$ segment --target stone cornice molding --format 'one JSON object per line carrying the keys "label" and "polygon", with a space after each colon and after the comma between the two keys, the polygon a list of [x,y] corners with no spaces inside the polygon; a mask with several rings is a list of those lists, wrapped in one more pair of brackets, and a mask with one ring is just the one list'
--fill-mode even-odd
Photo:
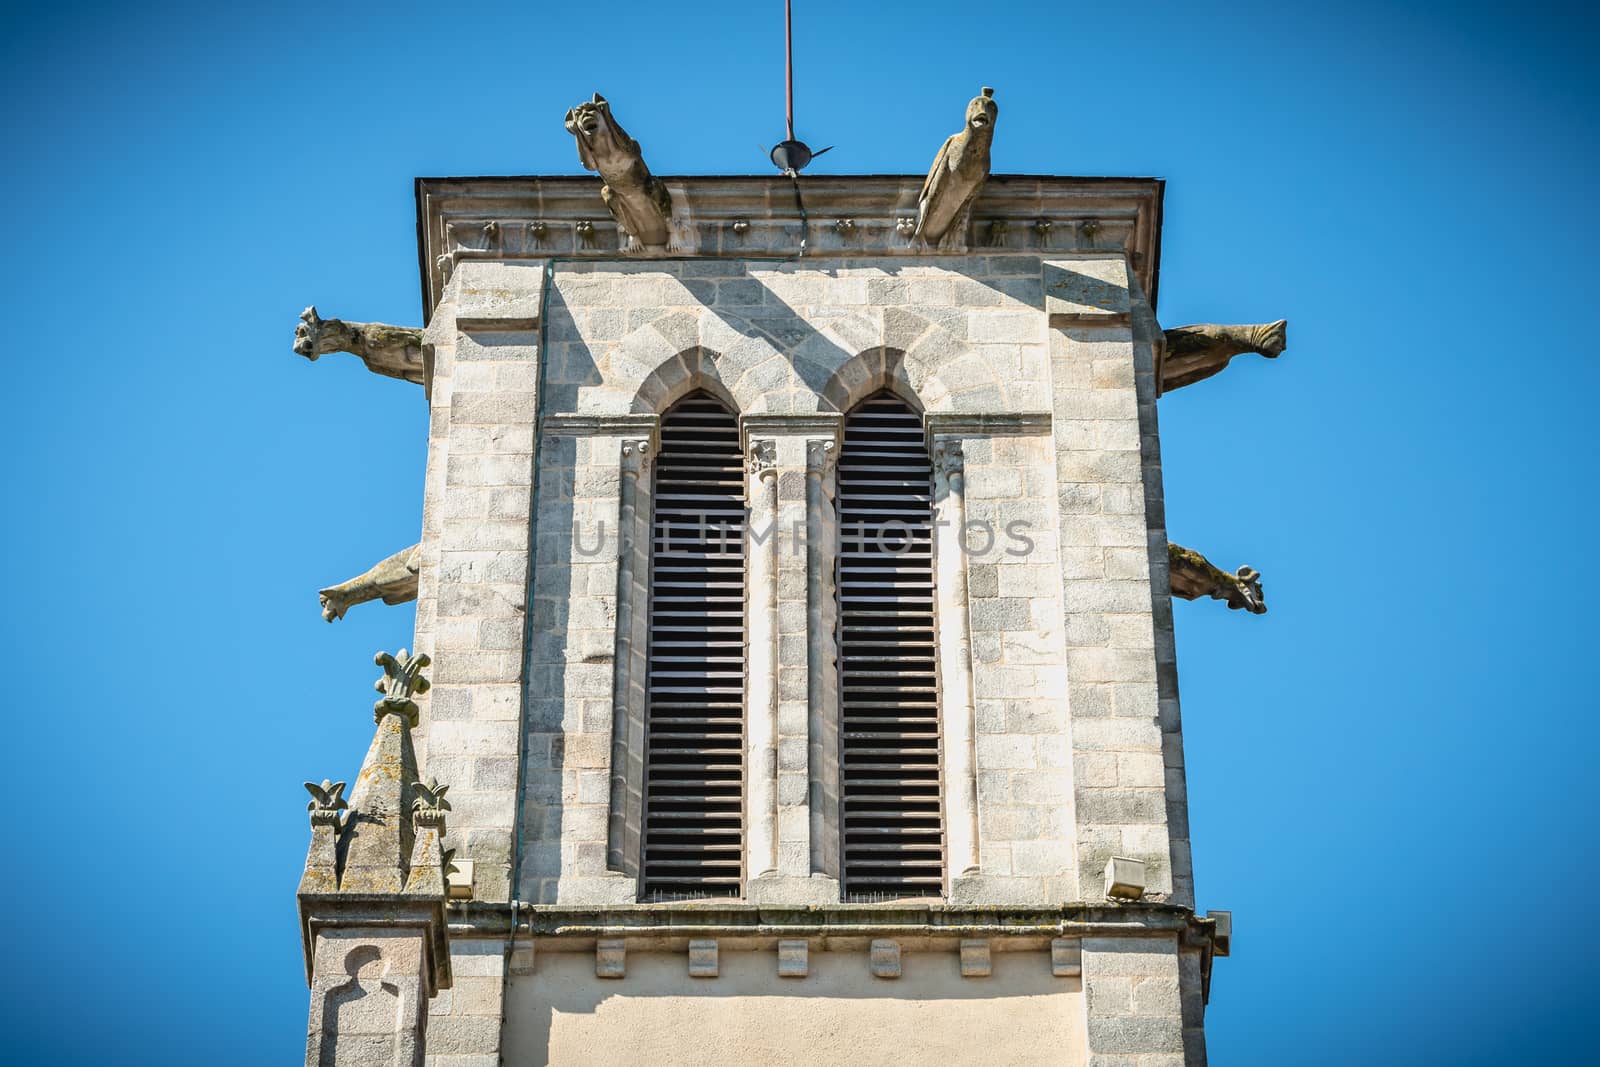
{"label": "stone cornice molding", "polygon": [[1051,432],[1052,416],[1046,412],[984,413],[932,412],[924,417],[930,436],[948,435],[973,436],[1021,435],[1043,435]]}
{"label": "stone cornice molding", "polygon": [[[789,180],[773,177],[662,177],[674,203],[673,226],[681,245],[672,255],[625,252],[627,241],[601,201],[599,178],[570,176],[537,177],[419,178],[416,183],[423,305],[429,317],[451,274],[463,260],[534,261],[554,259],[613,260],[648,258],[789,258],[799,251],[801,222]],[[968,256],[1125,253],[1153,306],[1159,277],[1159,239],[1164,183],[1159,179],[991,175],[973,208]],[[957,255],[927,248],[907,233],[906,219],[915,219],[923,174],[894,176],[806,176],[799,184],[809,223],[806,235],[806,258],[908,257],[925,261]]]}
{"label": "stone cornice molding", "polygon": [[659,432],[660,416],[656,414],[624,414],[600,415],[551,413],[544,416],[541,427],[544,433],[562,436],[622,436],[654,442]]}
{"label": "stone cornice molding", "polygon": [[740,433],[744,447],[748,449],[755,438],[788,437],[821,437],[837,442],[841,440],[844,416],[838,413],[821,412],[798,414],[750,414],[741,416],[739,420]]}

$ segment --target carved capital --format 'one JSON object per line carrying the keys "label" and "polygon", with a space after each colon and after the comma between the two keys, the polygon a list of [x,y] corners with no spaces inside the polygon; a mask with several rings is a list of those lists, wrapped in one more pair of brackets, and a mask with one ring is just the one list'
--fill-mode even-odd
{"label": "carved capital", "polygon": [[964,471],[964,452],[961,442],[952,440],[935,441],[932,453],[932,462],[936,473],[948,477],[955,475],[961,475]]}
{"label": "carved capital", "polygon": [[746,472],[764,478],[777,477],[776,441],[769,439],[750,442],[746,463]]}
{"label": "carved capital", "polygon": [[412,695],[426,693],[430,687],[429,680],[420,673],[432,661],[425,653],[411,657],[403,647],[396,656],[382,651],[375,655],[374,662],[384,669],[384,677],[375,680],[375,689],[383,695],[374,705],[375,720],[380,721],[388,714],[401,714],[413,728],[419,722],[419,710]]}
{"label": "carved capital", "polygon": [[431,778],[425,783],[420,781],[415,784],[414,788],[416,795],[411,807],[413,825],[418,829],[429,828],[436,829],[440,834],[444,834],[446,813],[451,810],[451,805],[445,797],[449,787],[438,783],[436,779]]}
{"label": "carved capital", "polygon": [[647,475],[651,458],[651,443],[649,439],[624,440],[621,446],[621,455],[622,471],[625,476],[638,477]]}
{"label": "carved capital", "polygon": [[833,441],[819,440],[810,440],[806,446],[806,458],[808,474],[814,474],[826,479],[832,476],[837,463],[838,449]]}

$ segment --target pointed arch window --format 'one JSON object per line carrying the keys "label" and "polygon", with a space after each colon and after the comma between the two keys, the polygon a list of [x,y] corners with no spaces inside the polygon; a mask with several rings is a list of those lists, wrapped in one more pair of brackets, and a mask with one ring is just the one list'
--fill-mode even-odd
{"label": "pointed arch window", "polygon": [[932,467],[920,416],[896,396],[886,391],[864,400],[846,416],[837,472],[837,497],[841,535],[838,571],[841,682],[840,759],[843,893],[848,901],[940,895],[943,885],[944,838],[934,608],[933,511]]}
{"label": "pointed arch window", "polygon": [[710,896],[739,896],[742,885],[743,828],[744,562],[745,478],[736,415],[703,391],[686,397],[662,416],[654,480],[647,677],[646,747],[641,890],[645,901]]}

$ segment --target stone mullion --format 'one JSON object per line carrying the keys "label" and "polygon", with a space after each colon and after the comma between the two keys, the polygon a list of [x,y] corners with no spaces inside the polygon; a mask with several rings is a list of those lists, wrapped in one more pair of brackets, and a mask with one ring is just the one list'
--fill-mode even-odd
{"label": "stone mullion", "polygon": [[636,683],[633,677],[636,659],[633,653],[636,611],[647,608],[647,598],[636,598],[638,550],[641,539],[640,482],[648,480],[651,447],[648,439],[622,442],[618,528],[618,562],[611,749],[611,792],[608,832],[607,863],[609,870],[637,875],[642,821],[642,781],[633,779],[632,768],[643,763],[630,752],[630,719],[643,717],[643,709],[633,707]]}
{"label": "stone mullion", "polygon": [[838,447],[832,439],[806,441],[806,632],[809,838],[810,873],[838,878],[840,859],[839,834],[839,713],[837,552],[839,531],[836,500]]}
{"label": "stone mullion", "polygon": [[747,884],[778,871],[778,847],[777,717],[778,713],[778,588],[779,560],[777,443],[771,439],[750,442],[747,458],[746,591],[745,842]]}
{"label": "stone mullion", "polygon": [[952,891],[956,878],[977,873],[979,863],[976,770],[974,747],[974,698],[967,570],[963,542],[966,519],[963,461],[960,438],[938,437],[933,448],[935,519],[933,541],[935,564],[935,607],[939,677],[941,743],[944,775],[947,891]]}

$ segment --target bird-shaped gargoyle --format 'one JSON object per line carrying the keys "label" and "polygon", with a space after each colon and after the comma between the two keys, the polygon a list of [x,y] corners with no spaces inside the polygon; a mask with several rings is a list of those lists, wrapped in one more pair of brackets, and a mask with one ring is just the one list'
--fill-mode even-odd
{"label": "bird-shaped gargoyle", "polygon": [[632,239],[632,247],[663,249],[670,243],[671,196],[664,183],[652,175],[643,160],[640,147],[616,121],[605,98],[596,92],[591,101],[581,103],[567,112],[564,126],[576,139],[580,162],[585,169],[599,173],[603,182],[601,194],[606,206],[619,225]]}
{"label": "bird-shaped gargoyle", "polygon": [[989,174],[991,145],[998,109],[993,99],[993,88],[985,87],[967,106],[965,126],[962,131],[949,137],[942,146],[919,194],[916,235],[928,244],[946,248],[964,247],[971,209]]}

